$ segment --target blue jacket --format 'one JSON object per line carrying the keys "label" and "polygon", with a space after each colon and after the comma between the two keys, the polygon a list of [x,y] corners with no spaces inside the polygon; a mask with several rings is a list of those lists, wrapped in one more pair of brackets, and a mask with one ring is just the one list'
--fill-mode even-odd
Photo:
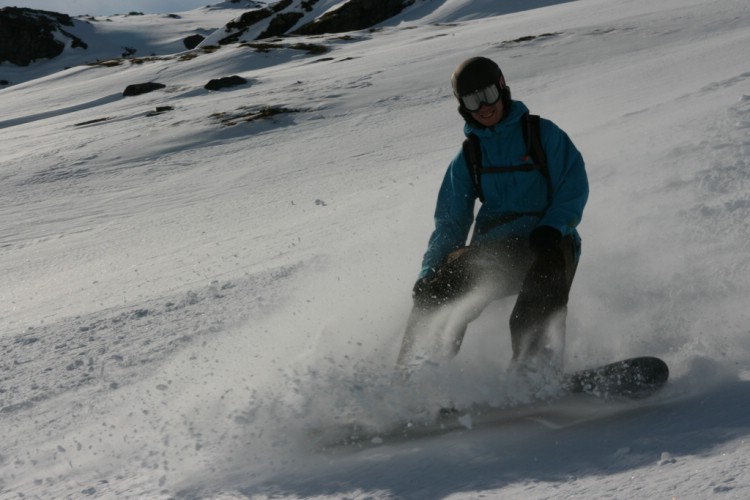
{"label": "blue jacket", "polygon": [[[481,180],[485,201],[474,218],[474,207],[478,194],[471,179],[463,151],[459,152],[449,166],[439,192],[435,214],[435,228],[424,256],[420,278],[431,276],[449,253],[466,245],[471,225],[475,222],[475,229],[470,243],[478,244],[516,237],[527,238],[534,228],[543,224],[558,229],[564,236],[573,235],[580,250],[580,238],[576,230],[588,197],[588,182],[583,158],[565,132],[548,120],[542,119],[540,125],[541,142],[547,156],[549,180],[538,171],[516,171],[505,173],[484,173]],[[480,138],[483,166],[514,166],[529,163],[520,120],[529,109],[520,101],[513,101],[509,113],[502,121],[492,128],[475,128],[466,123],[465,135],[472,133]],[[510,222],[505,222],[510,214],[526,214]]]}

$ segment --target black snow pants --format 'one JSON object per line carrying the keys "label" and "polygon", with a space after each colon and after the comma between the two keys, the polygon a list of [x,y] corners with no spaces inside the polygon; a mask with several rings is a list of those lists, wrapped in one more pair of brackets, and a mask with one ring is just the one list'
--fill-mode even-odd
{"label": "black snow pants", "polygon": [[569,293],[577,265],[575,239],[564,236],[559,247],[540,252],[531,250],[526,239],[518,238],[497,243],[467,246],[450,254],[431,278],[418,281],[413,290],[414,305],[408,321],[396,367],[403,370],[425,356],[417,346],[431,338],[442,337],[443,343],[437,353],[433,352],[427,357],[452,358],[459,352],[468,324],[479,316],[486,306],[494,300],[518,294],[510,319],[510,329],[512,348],[512,363],[524,363],[533,358],[547,358],[549,362],[561,369],[565,332],[565,321]]}

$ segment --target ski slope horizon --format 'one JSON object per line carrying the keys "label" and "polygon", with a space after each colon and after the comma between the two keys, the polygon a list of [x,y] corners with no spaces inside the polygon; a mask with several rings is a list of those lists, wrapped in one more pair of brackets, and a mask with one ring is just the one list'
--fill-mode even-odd
{"label": "ski slope horizon", "polygon": [[199,8],[213,3],[206,0],[125,0],[108,0],[105,4],[99,1],[85,0],[22,0],[0,0],[0,8],[14,6],[65,13],[73,16],[82,15],[113,15],[134,12],[163,14],[173,12],[180,12]]}
{"label": "ski slope horizon", "polygon": [[[0,73],[18,75],[18,83],[0,90],[2,149],[0,153],[0,260],[5,308],[0,313],[0,498],[541,498],[747,498],[749,491],[750,320],[746,302],[750,291],[748,154],[750,122],[749,14],[743,0],[538,2],[540,8],[513,11],[492,1],[420,1],[376,30],[304,39],[330,49],[320,56],[289,48],[260,53],[239,45],[198,52],[194,58],[168,57],[182,31],[154,14],[97,26],[162,48],[154,60],[111,67],[85,66],[76,51],[23,70],[0,64]],[[390,387],[390,378],[445,168],[461,146],[462,124],[448,81],[455,65],[474,54],[491,57],[501,65],[515,98],[564,128],[584,155],[592,191],[580,229],[584,252],[571,294],[565,362],[571,370],[636,355],[658,355],[670,364],[672,381],[658,396],[622,412],[602,407],[575,414],[583,420],[554,428],[531,420],[461,430],[406,442],[388,438],[352,447],[324,447],[309,435],[311,428],[353,418],[383,428],[414,410],[430,409],[444,398],[460,403],[508,399],[503,381],[511,346],[506,322],[513,300],[497,302],[470,326],[460,356],[406,387]],[[233,17],[216,9],[197,9],[182,16],[190,26],[220,27]],[[208,80],[235,74],[245,77],[249,84],[214,93],[203,88]],[[162,91],[123,99],[126,85],[149,81],[166,84]],[[270,118],[244,121],[267,108],[287,110]]]}
{"label": "ski slope horizon", "polygon": [[[84,15],[105,16],[135,12],[155,14],[166,14],[172,12],[181,12],[196,9],[217,3],[204,0],[110,0],[104,2],[89,0],[23,0],[22,4],[17,0],[0,0],[0,7],[24,7],[55,12],[60,12],[74,16]],[[258,1],[262,3],[270,3],[262,0]]]}

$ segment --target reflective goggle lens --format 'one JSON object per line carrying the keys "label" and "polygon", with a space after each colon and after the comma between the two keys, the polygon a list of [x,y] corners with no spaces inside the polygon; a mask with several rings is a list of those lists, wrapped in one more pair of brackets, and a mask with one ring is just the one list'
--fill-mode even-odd
{"label": "reflective goggle lens", "polygon": [[482,104],[493,105],[500,99],[500,91],[497,85],[493,84],[461,97],[461,101],[464,108],[471,112],[476,112],[481,108]]}

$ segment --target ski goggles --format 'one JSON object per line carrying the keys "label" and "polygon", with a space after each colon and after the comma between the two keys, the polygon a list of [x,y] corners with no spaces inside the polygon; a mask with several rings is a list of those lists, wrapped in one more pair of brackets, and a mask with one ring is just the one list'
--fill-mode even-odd
{"label": "ski goggles", "polygon": [[497,103],[500,98],[500,90],[497,84],[492,84],[471,93],[461,96],[460,100],[463,107],[470,112],[474,112],[479,111],[483,104],[490,105]]}

